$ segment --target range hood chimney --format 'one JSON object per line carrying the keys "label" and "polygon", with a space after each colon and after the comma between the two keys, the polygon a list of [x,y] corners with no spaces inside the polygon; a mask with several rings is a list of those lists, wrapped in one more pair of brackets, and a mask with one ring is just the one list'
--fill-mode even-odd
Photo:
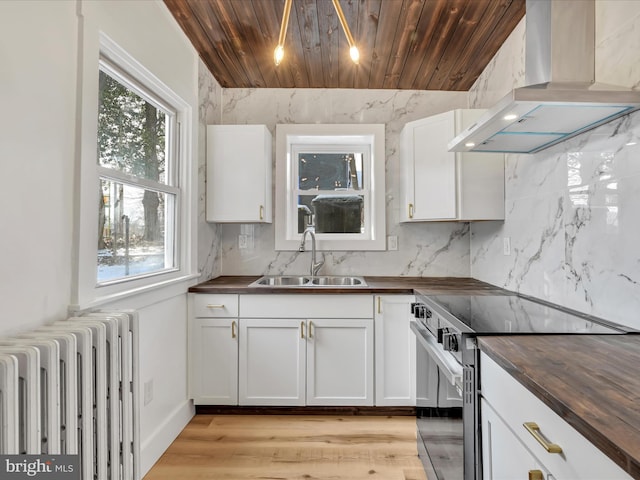
{"label": "range hood chimney", "polygon": [[526,0],[525,65],[525,87],[516,88],[485,113],[478,121],[462,132],[448,144],[449,151],[497,152],[514,153],[535,153],[640,108],[640,91],[633,91],[628,88],[595,83],[595,0]]}

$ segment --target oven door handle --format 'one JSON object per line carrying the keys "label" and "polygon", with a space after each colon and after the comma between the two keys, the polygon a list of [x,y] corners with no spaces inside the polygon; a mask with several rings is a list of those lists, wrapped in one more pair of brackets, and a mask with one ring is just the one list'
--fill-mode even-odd
{"label": "oven door handle", "polygon": [[427,353],[439,367],[441,372],[452,385],[457,387],[462,392],[462,387],[463,367],[454,359],[452,355],[445,351],[437,342],[433,336],[423,327],[413,320],[409,325],[421,346],[425,349]]}

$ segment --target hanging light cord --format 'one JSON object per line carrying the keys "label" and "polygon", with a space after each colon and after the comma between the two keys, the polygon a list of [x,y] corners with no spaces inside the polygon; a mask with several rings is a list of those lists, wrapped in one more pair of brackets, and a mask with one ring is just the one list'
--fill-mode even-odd
{"label": "hanging light cord", "polygon": [[333,4],[346,37],[350,48],[350,56],[354,63],[358,64],[359,60],[359,53],[343,12],[339,2],[339,0],[332,0]]}
{"label": "hanging light cord", "polygon": [[[282,19],[278,43],[274,51],[274,57],[275,65],[278,66],[284,57],[284,43],[291,9],[293,0],[286,0]],[[332,0],[333,4],[346,37],[350,48],[350,56],[354,63],[359,64],[359,52],[356,45],[339,2],[339,0]]]}
{"label": "hanging light cord", "polygon": [[277,46],[274,52],[274,60],[277,67],[282,60],[284,56],[284,44],[290,13],[293,0],[286,0],[282,19],[279,37]]}

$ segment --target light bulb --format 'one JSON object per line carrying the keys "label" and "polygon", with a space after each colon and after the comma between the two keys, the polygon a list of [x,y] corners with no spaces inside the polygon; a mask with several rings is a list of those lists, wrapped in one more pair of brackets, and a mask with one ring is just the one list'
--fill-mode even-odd
{"label": "light bulb", "polygon": [[354,45],[350,47],[350,56],[352,60],[355,64],[358,64],[359,62],[359,53],[358,48]]}
{"label": "light bulb", "polygon": [[274,53],[274,57],[275,65],[278,66],[281,62],[284,56],[284,49],[282,45],[279,45],[275,48]]}
{"label": "light bulb", "polygon": [[513,114],[508,114],[504,116],[504,120],[510,121],[511,120],[515,120],[517,117],[517,115]]}
{"label": "light bulb", "polygon": [[474,147],[475,145],[475,143],[473,142],[467,142],[466,144],[465,142],[465,147]]}

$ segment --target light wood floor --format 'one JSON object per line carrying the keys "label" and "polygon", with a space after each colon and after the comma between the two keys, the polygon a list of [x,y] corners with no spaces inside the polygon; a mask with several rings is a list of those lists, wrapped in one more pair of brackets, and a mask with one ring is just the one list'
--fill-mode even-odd
{"label": "light wood floor", "polygon": [[414,417],[345,416],[243,415],[197,415],[183,431],[143,480],[215,480],[248,479],[363,480],[427,480],[417,454],[416,439],[416,421]]}

